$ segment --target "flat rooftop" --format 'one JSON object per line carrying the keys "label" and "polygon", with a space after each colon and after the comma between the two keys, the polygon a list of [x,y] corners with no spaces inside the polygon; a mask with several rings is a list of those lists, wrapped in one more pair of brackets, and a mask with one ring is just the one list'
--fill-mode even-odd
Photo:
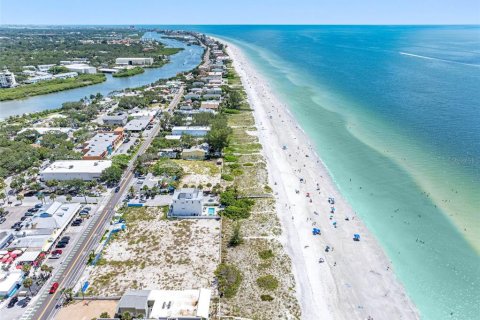
{"label": "flat rooftop", "polygon": [[86,146],[89,150],[84,154],[87,156],[98,156],[108,149],[108,147],[113,145],[118,136],[118,135],[113,132],[100,132],[102,133],[97,133],[93,138],[88,141]]}
{"label": "flat rooftop", "polygon": [[208,289],[201,289],[197,290],[184,290],[180,291],[174,290],[152,290],[148,298],[149,301],[154,301],[153,307],[149,317],[154,319],[158,319],[182,317],[196,317],[208,319],[209,317],[209,308],[211,295],[211,291]]}
{"label": "flat rooftop", "polygon": [[63,173],[67,174],[70,173],[100,173],[104,170],[108,168],[112,165],[112,161],[108,160],[65,160],[63,161],[56,161],[49,166],[41,172],[41,174],[48,173]]}
{"label": "flat rooftop", "polygon": [[130,121],[125,125],[124,129],[127,131],[140,131],[145,129],[150,122],[151,118],[149,117],[139,117],[141,118],[134,119]]}
{"label": "flat rooftop", "polygon": [[203,197],[203,192],[198,189],[192,188],[183,188],[179,190],[175,190],[173,198],[176,200],[195,200],[202,199]]}

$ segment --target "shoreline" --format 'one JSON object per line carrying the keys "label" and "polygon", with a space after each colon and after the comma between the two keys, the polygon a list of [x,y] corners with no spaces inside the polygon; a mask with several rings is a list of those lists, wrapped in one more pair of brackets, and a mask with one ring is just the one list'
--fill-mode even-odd
{"label": "shoreline", "polygon": [[[262,152],[267,162],[270,183],[276,196],[277,214],[281,222],[283,230],[281,241],[292,261],[292,268],[296,281],[296,291],[302,310],[302,319],[317,319],[320,314],[326,319],[372,318],[419,319],[418,311],[406,294],[404,288],[395,276],[390,262],[376,240],[350,206],[340,194],[325,165],[318,156],[310,140],[289,111],[285,103],[280,103],[263,77],[256,72],[239,48],[224,40],[218,40],[227,44],[227,51],[247,93],[249,102],[252,106],[260,141],[263,147]],[[330,205],[326,200],[334,196],[336,212],[330,220]],[[322,232],[322,236],[312,236],[312,227],[319,227]],[[361,242],[353,242],[353,233],[360,233]],[[326,245],[333,249],[325,253]],[[319,263],[320,258],[324,259],[325,263]],[[331,224],[337,222],[337,229]],[[306,179],[301,183],[300,178]]]}

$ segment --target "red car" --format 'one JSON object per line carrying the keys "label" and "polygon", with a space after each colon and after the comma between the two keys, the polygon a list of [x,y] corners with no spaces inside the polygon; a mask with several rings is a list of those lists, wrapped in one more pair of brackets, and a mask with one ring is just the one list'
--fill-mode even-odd
{"label": "red car", "polygon": [[62,250],[58,249],[55,250],[50,253],[53,255],[62,254]]}
{"label": "red car", "polygon": [[59,285],[58,282],[54,282],[49,292],[51,294],[55,293],[58,288]]}

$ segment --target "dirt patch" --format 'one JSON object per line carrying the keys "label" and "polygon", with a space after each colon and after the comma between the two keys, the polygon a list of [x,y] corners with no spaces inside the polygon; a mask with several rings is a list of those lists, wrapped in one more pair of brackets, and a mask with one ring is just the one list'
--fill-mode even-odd
{"label": "dirt patch", "polygon": [[93,301],[75,301],[67,306],[62,308],[58,313],[55,318],[55,320],[90,320],[99,317],[102,312],[107,312],[110,317],[114,316],[118,300],[97,300]]}

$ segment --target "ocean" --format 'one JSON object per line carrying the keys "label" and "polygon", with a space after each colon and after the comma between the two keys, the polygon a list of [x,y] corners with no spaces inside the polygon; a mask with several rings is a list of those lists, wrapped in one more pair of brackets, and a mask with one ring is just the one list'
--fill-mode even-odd
{"label": "ocean", "polygon": [[192,29],[220,37],[239,46],[258,69],[271,83],[273,89],[285,103],[314,143],[318,152],[342,193],[378,240],[392,262],[397,276],[420,312],[422,319],[478,319],[480,309],[480,26],[186,26],[177,28]]}

